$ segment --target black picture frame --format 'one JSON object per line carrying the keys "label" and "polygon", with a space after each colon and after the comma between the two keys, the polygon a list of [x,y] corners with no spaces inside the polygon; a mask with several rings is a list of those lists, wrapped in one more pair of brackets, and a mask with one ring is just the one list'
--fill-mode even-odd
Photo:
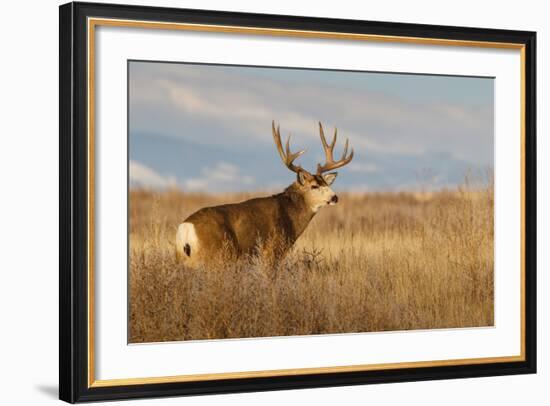
{"label": "black picture frame", "polygon": [[[474,377],[536,373],[536,104],[536,32],[380,22],[182,9],[85,3],[69,3],[59,7],[60,27],[59,39],[60,61],[59,148],[60,216],[59,287],[59,398],[68,402],[74,402],[184,395],[228,393],[350,385]],[[88,372],[88,282],[86,275],[88,260],[88,246],[87,135],[88,116],[87,101],[87,21],[88,17],[94,17],[249,27],[412,37],[421,38],[520,44],[524,47],[525,61],[524,101],[525,165],[524,205],[525,251],[524,310],[525,358],[521,361],[363,371],[214,380],[208,381],[139,384],[95,387],[89,385]]]}

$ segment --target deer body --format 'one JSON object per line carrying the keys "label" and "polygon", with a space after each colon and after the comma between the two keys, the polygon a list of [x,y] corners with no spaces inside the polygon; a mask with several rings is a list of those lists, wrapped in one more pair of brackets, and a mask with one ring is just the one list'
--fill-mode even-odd
{"label": "deer body", "polygon": [[[286,191],[279,194],[267,197],[251,199],[240,203],[203,208],[191,215],[180,226],[176,245],[179,249],[178,258],[186,258],[189,265],[198,265],[203,262],[214,252],[219,252],[229,249],[238,257],[249,254],[254,254],[260,242],[269,242],[277,246],[281,254],[287,251],[304,231],[315,214],[314,210],[308,210],[303,197],[292,191]],[[194,230],[186,234],[185,230]]]}
{"label": "deer body", "polygon": [[337,195],[329,188],[336,177],[336,173],[325,174],[321,172],[347,164],[353,156],[353,150],[347,158],[347,142],[342,160],[335,163],[332,159],[332,152],[336,139],[336,133],[330,147],[326,144],[320,124],[321,139],[327,153],[327,164],[323,166],[319,165],[317,173],[312,174],[293,164],[294,160],[304,152],[290,153],[288,141],[284,152],[280,140],[279,130],[273,124],[273,136],[280,155],[286,166],[297,174],[296,180],[281,193],[271,196],[251,199],[243,202],[203,208],[189,216],[178,228],[176,239],[176,257],[189,267],[196,268],[222,254],[237,258],[250,254],[268,255],[270,260],[277,260],[286,254],[306,228],[319,209],[324,206],[336,204],[338,200]]}

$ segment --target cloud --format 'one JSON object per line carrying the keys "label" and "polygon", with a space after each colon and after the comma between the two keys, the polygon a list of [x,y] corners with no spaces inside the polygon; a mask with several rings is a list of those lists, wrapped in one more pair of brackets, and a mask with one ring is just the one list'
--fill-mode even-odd
{"label": "cloud", "polygon": [[183,182],[184,189],[192,191],[202,191],[219,192],[232,191],[249,187],[255,183],[254,177],[242,173],[239,167],[225,162],[219,162],[213,166],[208,166],[201,169],[201,176],[188,179]]}
{"label": "cloud", "polygon": [[[481,154],[492,148],[492,112],[477,106],[450,101],[424,102],[401,98],[397,95],[372,90],[367,87],[338,86],[334,80],[329,83],[303,83],[279,77],[276,71],[271,77],[267,75],[256,77],[250,68],[237,68],[166,64],[131,64],[132,109],[149,113],[134,115],[133,128],[161,129],[169,135],[182,136],[182,130],[192,121],[202,120],[205,129],[214,126],[223,128],[224,134],[215,138],[215,142],[235,142],[235,138],[241,138],[241,142],[251,138],[262,143],[270,143],[269,129],[272,118],[281,124],[282,133],[292,133],[307,143],[318,137],[316,122],[320,120],[331,126],[338,125],[341,134],[348,136],[355,148],[373,152],[417,155],[441,144],[447,144],[463,156],[469,157],[474,162],[480,159]],[[333,75],[346,75],[341,72]]]}
{"label": "cloud", "polygon": [[171,176],[167,177],[161,175],[145,165],[130,159],[129,168],[130,186],[135,187],[158,189],[162,189],[176,187],[177,183],[175,177]]}
{"label": "cloud", "polygon": [[378,165],[371,163],[363,163],[359,162],[349,166],[348,170],[351,172],[364,173],[375,173],[380,171],[381,169]]}
{"label": "cloud", "polygon": [[[349,171],[356,173],[375,173],[395,177],[397,169],[407,170],[410,183],[417,181],[412,174],[416,162],[426,163],[437,172],[448,172],[453,162],[437,158],[443,153],[461,161],[460,165],[479,167],[493,165],[493,123],[492,86],[478,86],[489,79],[461,78],[460,86],[449,84],[454,79],[423,76],[422,85],[412,88],[405,85],[417,75],[382,75],[384,79],[366,73],[330,72],[181,64],[146,63],[132,62],[130,66],[130,133],[146,133],[218,147],[230,152],[240,149],[269,159],[266,150],[272,152],[271,119],[280,124],[282,138],[292,134],[291,149],[308,149],[299,162],[305,167],[314,168],[317,161],[322,160],[317,123],[322,120],[327,135],[332,135],[334,126],[338,126],[339,140],[336,155],[347,136],[356,154]],[[194,177],[186,180],[186,187],[196,190],[204,189],[215,181],[223,188],[222,181],[195,172]],[[216,172],[217,158],[204,162],[205,171]],[[462,97],[451,97],[453,87]],[[477,104],[471,94],[482,94]],[[384,80],[391,85],[384,91]],[[229,183],[241,186],[234,178]],[[405,86],[396,86],[396,79]]]}

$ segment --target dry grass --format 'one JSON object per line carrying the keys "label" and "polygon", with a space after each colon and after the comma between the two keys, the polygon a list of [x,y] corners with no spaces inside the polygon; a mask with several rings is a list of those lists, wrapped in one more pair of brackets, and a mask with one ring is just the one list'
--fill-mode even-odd
{"label": "dry grass", "polygon": [[275,268],[262,264],[261,257],[239,264],[220,264],[209,269],[196,271],[185,268],[175,262],[173,243],[177,225],[191,213],[204,206],[243,200],[251,196],[242,194],[221,196],[186,194],[174,191],[159,193],[133,190],[130,195],[130,305],[129,338],[132,343],[181,340],[360,332],[372,331],[487,326],[493,325],[493,191],[488,189],[475,191],[462,189],[421,195],[410,193],[356,194],[340,194],[340,204],[320,211],[285,261]]}

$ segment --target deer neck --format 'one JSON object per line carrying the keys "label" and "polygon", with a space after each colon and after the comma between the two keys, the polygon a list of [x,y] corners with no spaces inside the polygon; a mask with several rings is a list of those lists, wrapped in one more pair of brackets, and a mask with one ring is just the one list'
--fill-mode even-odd
{"label": "deer neck", "polygon": [[301,235],[316,213],[316,211],[312,210],[307,204],[303,196],[299,191],[298,187],[294,184],[292,184],[281,194],[284,198],[286,202],[286,210],[289,220],[292,222],[296,238]]}

